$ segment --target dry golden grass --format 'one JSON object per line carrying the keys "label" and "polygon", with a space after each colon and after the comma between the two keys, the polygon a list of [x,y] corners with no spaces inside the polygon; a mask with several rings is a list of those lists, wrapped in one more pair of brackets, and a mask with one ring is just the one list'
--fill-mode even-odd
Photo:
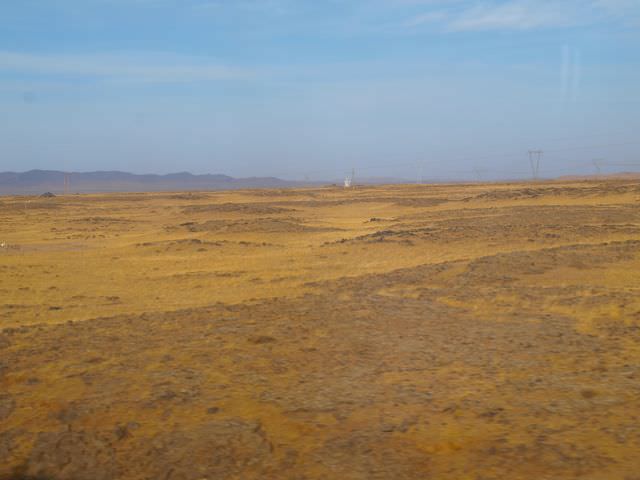
{"label": "dry golden grass", "polygon": [[46,199],[0,198],[0,460],[0,475],[42,475],[57,479],[390,479],[538,479],[542,478],[633,479],[640,470],[640,186],[637,181],[417,186],[192,193],[82,195]]}

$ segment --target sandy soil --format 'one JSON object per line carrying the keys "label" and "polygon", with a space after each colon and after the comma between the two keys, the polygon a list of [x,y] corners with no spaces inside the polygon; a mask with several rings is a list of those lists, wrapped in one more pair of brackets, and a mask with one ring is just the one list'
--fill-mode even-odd
{"label": "sandy soil", "polygon": [[478,479],[640,479],[640,181],[627,180],[526,184],[412,186],[193,193],[78,195],[48,199],[0,198],[0,478],[103,479]]}

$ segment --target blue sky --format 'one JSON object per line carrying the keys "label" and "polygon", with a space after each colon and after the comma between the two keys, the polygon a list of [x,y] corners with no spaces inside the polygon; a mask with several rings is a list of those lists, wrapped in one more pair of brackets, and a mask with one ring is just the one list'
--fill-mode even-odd
{"label": "blue sky", "polygon": [[593,173],[593,158],[614,164],[612,170],[640,169],[629,164],[640,163],[640,27],[640,0],[366,0],[22,0],[0,2],[0,170],[56,169],[74,171],[117,169],[135,172],[226,173],[235,176],[272,175],[290,178],[332,179],[355,167],[360,175],[416,178],[421,167],[425,178],[467,177],[502,178],[528,173],[527,149],[545,149],[542,174]]}

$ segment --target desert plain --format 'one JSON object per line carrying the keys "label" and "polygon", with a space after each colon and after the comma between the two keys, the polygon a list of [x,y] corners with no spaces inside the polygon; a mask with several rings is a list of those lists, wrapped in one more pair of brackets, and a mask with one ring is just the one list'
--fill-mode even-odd
{"label": "desert plain", "polygon": [[475,480],[522,479],[640,480],[640,181],[598,179],[591,181],[388,186],[211,192],[0,197],[0,477],[62,480],[427,479]]}

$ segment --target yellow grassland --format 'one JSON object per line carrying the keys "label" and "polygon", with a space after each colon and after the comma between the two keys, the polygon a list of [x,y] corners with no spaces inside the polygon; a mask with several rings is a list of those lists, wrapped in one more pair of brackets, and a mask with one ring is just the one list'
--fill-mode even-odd
{"label": "yellow grassland", "polygon": [[635,179],[515,184],[416,185],[223,192],[69,195],[52,198],[0,197],[0,478],[19,474],[57,479],[450,479],[633,479],[640,470],[640,184]]}

